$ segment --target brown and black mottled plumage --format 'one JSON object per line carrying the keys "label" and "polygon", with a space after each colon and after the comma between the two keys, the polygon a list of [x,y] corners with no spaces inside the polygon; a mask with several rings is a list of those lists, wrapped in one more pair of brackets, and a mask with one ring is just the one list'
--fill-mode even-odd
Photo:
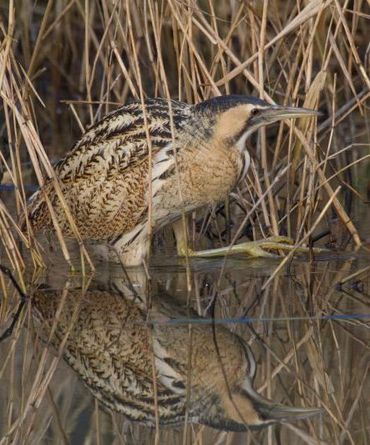
{"label": "brown and black mottled plumage", "polygon": [[[82,237],[96,240],[113,238],[133,229],[143,218],[147,205],[145,191],[148,187],[147,181],[142,180],[147,176],[149,149],[145,131],[143,114],[140,103],[134,103],[123,107],[106,116],[98,123],[89,129],[76,144],[68,155],[55,166],[55,170],[68,204]],[[169,121],[168,106],[165,100],[147,100],[146,105],[146,114],[153,155],[168,145],[172,139]],[[41,192],[37,192],[31,200],[30,213],[33,225],[36,230],[53,229],[51,219]],[[72,235],[71,230],[65,218],[51,182],[44,187],[57,211],[58,220],[65,234]],[[175,125],[186,120],[189,114],[187,109],[172,102]]]}
{"label": "brown and black mottled plumage", "polygon": [[[64,196],[82,238],[106,241],[114,246],[115,251],[124,263],[137,264],[143,261],[149,250],[148,204],[152,202],[151,224],[154,231],[179,218],[182,214],[211,203],[216,203],[225,199],[238,182],[245,174],[249,165],[249,155],[245,147],[245,139],[259,127],[284,118],[314,114],[311,110],[274,106],[255,98],[244,96],[221,96],[194,105],[162,99],[149,99],[145,101],[145,113],[141,102],[128,104],[108,115],[87,131],[55,169]],[[31,198],[29,206],[30,221],[35,230],[53,230],[53,225],[45,200],[45,194],[49,197],[55,210],[57,220],[66,236],[73,235],[64,210],[55,192],[52,182],[48,181],[44,187]],[[150,146],[152,155],[151,178],[149,178],[149,158]],[[150,180],[152,193],[148,195]]]}
{"label": "brown and black mottled plumage", "polygon": [[[58,348],[67,335],[63,354],[64,358],[84,382],[95,397],[107,408],[123,413],[130,419],[152,426],[156,425],[156,408],[161,425],[177,425],[186,421],[208,425],[218,429],[240,431],[273,423],[299,419],[320,413],[319,409],[308,409],[283,406],[263,398],[251,387],[257,368],[252,352],[244,340],[221,325],[204,325],[201,318],[194,312],[176,303],[174,298],[164,295],[153,297],[151,309],[148,315],[145,303],[139,297],[129,298],[118,282],[110,289],[70,290],[65,299],[62,291],[37,290],[32,297],[32,311],[38,321],[38,335],[47,340],[53,328],[53,345]],[[175,322],[189,318],[193,321],[191,338],[187,323]],[[153,365],[156,377],[157,409],[154,401]]]}

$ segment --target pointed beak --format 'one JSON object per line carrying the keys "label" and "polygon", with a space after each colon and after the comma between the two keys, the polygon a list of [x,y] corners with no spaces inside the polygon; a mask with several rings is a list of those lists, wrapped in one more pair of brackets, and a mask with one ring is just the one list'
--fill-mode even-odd
{"label": "pointed beak", "polygon": [[319,408],[304,408],[292,407],[279,404],[263,397],[255,391],[249,383],[243,387],[246,395],[251,401],[261,421],[261,425],[265,425],[278,422],[290,422],[322,414],[323,410]]}
{"label": "pointed beak", "polygon": [[282,405],[270,403],[260,403],[257,409],[266,422],[288,422],[315,416],[322,414],[322,410],[318,408],[302,408],[290,407]]}
{"label": "pointed beak", "polygon": [[260,113],[252,118],[254,126],[258,127],[263,125],[267,125],[281,120],[287,119],[307,117],[320,115],[320,112],[310,109],[294,107],[289,107],[273,105],[264,109],[260,109]]}

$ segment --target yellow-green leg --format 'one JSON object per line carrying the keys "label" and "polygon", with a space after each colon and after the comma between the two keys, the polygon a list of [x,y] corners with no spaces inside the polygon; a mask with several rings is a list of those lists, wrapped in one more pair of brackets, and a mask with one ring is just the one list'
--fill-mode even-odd
{"label": "yellow-green leg", "polygon": [[[188,248],[187,239],[184,232],[182,219],[173,225],[177,244],[177,252],[179,256],[199,257],[204,258],[220,257],[228,255],[242,254],[257,258],[275,258],[278,256],[271,253],[270,250],[281,251],[290,251],[294,250],[298,253],[306,253],[310,251],[310,249],[306,247],[297,247],[293,245],[293,240],[284,236],[276,236],[261,240],[249,242],[245,242],[230,246],[219,248],[196,251]],[[314,253],[319,253],[326,250],[325,249],[313,248]]]}

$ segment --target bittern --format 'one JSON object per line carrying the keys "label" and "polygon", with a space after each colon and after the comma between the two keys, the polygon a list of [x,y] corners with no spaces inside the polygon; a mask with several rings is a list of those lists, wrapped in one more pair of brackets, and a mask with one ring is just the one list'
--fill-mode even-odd
{"label": "bittern", "polygon": [[[109,114],[87,131],[55,169],[65,199],[82,238],[104,242],[113,248],[104,253],[107,259],[114,259],[113,251],[125,265],[139,264],[147,257],[150,246],[149,213],[151,227],[154,232],[166,225],[178,221],[181,215],[207,205],[225,200],[230,192],[246,174],[250,163],[250,156],[246,147],[246,139],[259,128],[280,120],[300,117],[315,116],[318,112],[308,109],[273,105],[253,97],[234,95],[227,95],[213,98],[194,105],[159,98],[128,104]],[[55,210],[57,220],[64,234],[68,236],[72,233],[64,208],[58,198],[51,180],[31,198],[29,209],[30,220],[35,230],[50,230],[54,227],[45,199],[46,194],[49,198]],[[242,251],[254,255],[269,255],[263,248],[280,249],[284,246],[280,238],[240,245],[213,251],[194,252],[187,248],[181,224],[174,224],[179,255],[209,256]]]}
{"label": "bittern", "polygon": [[[252,386],[257,367],[252,351],[246,341],[221,325],[204,325],[200,316],[177,303],[172,295],[153,295],[151,309],[148,314],[144,300],[127,296],[119,282],[110,287],[99,285],[98,289],[60,291],[54,290],[35,290],[32,299],[32,311],[39,324],[37,331],[41,338],[48,340],[52,331],[52,341],[57,350],[64,341],[63,357],[84,382],[92,393],[105,407],[124,414],[130,419],[155,427],[157,412],[160,425],[178,425],[184,422],[203,424],[219,429],[234,431],[244,431],[251,427],[260,427],[274,423],[292,421],[319,414],[321,410],[314,408],[288,407],[266,399],[257,393]],[[185,320],[191,317],[193,334],[189,337],[189,327]],[[175,323],[181,319],[183,323]],[[155,375],[155,388],[153,381]]]}

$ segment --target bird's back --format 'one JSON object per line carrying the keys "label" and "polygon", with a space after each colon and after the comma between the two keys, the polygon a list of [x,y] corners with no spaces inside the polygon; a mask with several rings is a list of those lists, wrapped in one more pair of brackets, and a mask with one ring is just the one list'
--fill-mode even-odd
{"label": "bird's back", "polygon": [[[143,217],[147,208],[147,198],[149,158],[148,132],[153,156],[162,148],[170,144],[172,140],[171,120],[176,133],[184,125],[190,114],[191,107],[184,103],[171,101],[171,119],[168,101],[164,99],[148,99],[145,103],[145,116],[140,101],[122,107],[106,116],[87,131],[68,154],[54,167],[65,199],[82,237],[92,239],[106,239],[117,236],[134,228]],[[45,194],[49,197],[64,234],[70,235],[70,228],[63,208],[56,194],[51,180],[47,180],[46,185],[31,198],[29,206],[30,221],[35,230],[50,230],[53,226],[45,199]]]}

